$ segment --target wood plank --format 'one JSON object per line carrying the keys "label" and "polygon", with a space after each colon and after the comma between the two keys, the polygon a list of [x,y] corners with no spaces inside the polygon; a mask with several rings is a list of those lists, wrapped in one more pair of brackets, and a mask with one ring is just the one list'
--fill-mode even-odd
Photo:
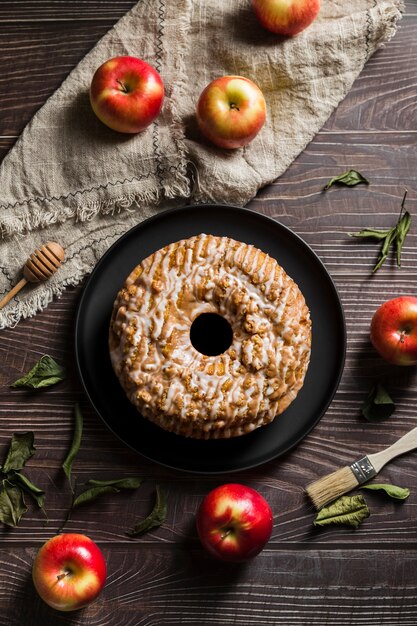
{"label": "wood plank", "polygon": [[[0,22],[48,21],[61,19],[70,20],[91,20],[98,21],[103,18],[118,19],[118,17],[126,12],[135,4],[137,0],[84,0],[73,0],[69,3],[65,0],[2,0],[0,7]],[[417,16],[417,8],[414,0],[406,0],[404,17]]]}
{"label": "wood plank", "polygon": [[[0,58],[4,69],[0,77],[0,137],[10,137],[5,150],[10,147],[33,115],[44,102],[58,87],[71,70],[124,12],[122,3],[119,14],[90,24],[77,21],[48,21],[32,23],[6,24],[0,31]],[[414,94],[414,67],[417,61],[417,41],[415,37],[415,19],[407,17],[393,40],[375,54],[355,83],[347,98],[342,102],[323,128],[328,131],[350,131],[354,130],[381,131],[415,131],[416,101]],[[58,11],[67,7],[66,2],[44,10]],[[55,63],[50,63],[52,49]],[[30,64],[26,61],[30,50]],[[0,150],[0,158],[6,153]]]}
{"label": "wood plank", "polygon": [[284,548],[272,551],[267,550],[248,564],[224,564],[213,560],[187,539],[180,546],[168,549],[161,543],[148,547],[139,542],[132,542],[128,551],[116,547],[102,548],[108,564],[108,579],[102,594],[96,602],[81,611],[71,614],[60,614],[50,609],[38,598],[30,579],[30,569],[36,551],[34,547],[2,551],[0,558],[0,607],[3,620],[7,619],[7,626],[20,626],[25,623],[34,626],[121,626],[177,626],[181,625],[246,626],[261,624],[265,626],[319,626],[323,624],[381,626],[416,625],[417,615],[415,572],[417,568],[416,554],[393,550],[350,552],[348,560],[344,551],[292,551]]}
{"label": "wood plank", "polygon": [[[391,168],[407,179],[415,161],[414,137],[408,138],[403,161],[396,162],[396,137],[388,135],[387,145],[376,146],[373,137],[355,134],[356,140],[344,143],[343,135],[329,143],[328,136],[320,134],[282,178],[262,192],[250,207],[279,219],[304,237],[324,261],[334,277],[345,308],[349,342],[346,366],[339,390],[325,417],[305,441],[286,457],[250,472],[238,473],[233,479],[262,486],[275,511],[284,512],[277,520],[276,538],[282,535],[292,544],[332,545],[341,541],[340,534],[333,531],[311,533],[313,514],[301,494],[306,483],[356,458],[360,453],[374,451],[390,443],[414,425],[414,408],[416,399],[416,371],[393,368],[380,359],[370,345],[368,334],[371,316],[379,303],[416,283],[415,233],[410,234],[401,271],[387,264],[370,281],[370,271],[376,255],[376,247],[347,239],[346,232],[366,225],[377,216],[379,226],[387,226],[398,216],[398,180],[384,177],[388,160],[392,158]],[[34,479],[47,489],[52,477],[57,475],[71,438],[72,407],[76,400],[83,400],[73,361],[72,334],[75,308],[80,289],[70,289],[34,320],[28,320],[2,333],[2,349],[0,417],[7,426],[0,438],[4,449],[13,429],[35,429],[39,443],[39,457],[32,462]],[[127,519],[132,525],[137,516],[145,515],[154,482],[161,481],[173,489],[174,499],[187,502],[186,509],[194,514],[202,495],[222,479],[179,475],[172,488],[171,473],[133,454],[109,434],[84,402],[87,424],[78,470],[80,480],[88,480],[93,470],[108,478],[109,458],[113,472],[123,475],[140,472],[150,477],[149,490],[144,489],[133,499],[123,496]],[[399,507],[370,495],[375,514],[357,534],[345,529],[342,539],[349,545],[388,544],[395,541],[415,542],[415,498]],[[46,395],[35,396],[17,392],[11,397],[7,385],[46,351],[70,365],[71,379]],[[352,149],[358,165],[374,163],[376,180],[370,187],[336,188],[323,195],[322,186],[335,172],[335,160],[340,144],[345,146],[345,167]],[[372,384],[379,379],[385,382],[399,407],[394,418],[386,424],[369,425],[360,418],[359,409]],[[86,528],[93,531],[99,518],[104,537],[112,541],[126,541],[123,528],[107,528],[106,519],[117,519],[118,507],[122,500],[118,498],[83,511],[82,518]],[[408,456],[384,470],[383,478],[389,482],[413,484],[417,473],[415,456]],[[42,527],[40,517],[27,521],[10,540],[18,542],[31,536],[47,538],[51,529]],[[51,491],[49,513],[56,529],[65,515],[69,496]],[[187,517],[178,525],[175,508],[174,518],[163,532],[164,541],[173,542],[187,531]],[[77,515],[68,528],[77,529]],[[55,420],[56,427],[50,431],[51,420]],[[323,157],[331,149],[334,156]],[[358,161],[358,145],[362,153]]]}
{"label": "wood plank", "polygon": [[395,37],[373,55],[355,82],[347,97],[338,106],[336,111],[324,126],[325,130],[347,131],[364,129],[369,132],[381,130],[390,131],[415,131],[416,105],[413,86],[415,82],[414,69],[417,59],[417,42],[415,36],[416,23],[414,18],[404,19]]}
{"label": "wood plank", "polygon": [[414,0],[406,0],[404,4],[404,17],[406,18],[417,16],[417,5]]}
{"label": "wood plank", "polygon": [[[0,58],[1,62],[0,89],[0,135],[6,143],[7,148],[11,147],[28,122],[47,99],[60,85],[73,68],[96,43],[112,26],[113,22],[109,20],[96,23],[65,22],[36,24],[21,24],[0,28]],[[0,153],[0,157],[5,155]]]}
{"label": "wood plank", "polygon": [[[45,526],[41,515],[32,507],[15,532],[2,531],[9,545],[46,539],[59,528],[69,507],[70,493],[60,466],[68,450],[72,436],[74,403],[80,400],[85,419],[85,430],[82,447],[73,471],[80,485],[91,478],[112,478],[131,475],[147,476],[146,482],[137,492],[109,497],[76,511],[67,526],[68,530],[93,533],[103,542],[129,543],[125,532],[150,511],[155,483],[161,484],[169,494],[169,514],[166,526],[144,538],[144,542],[153,542],[157,537],[173,545],[188,535],[202,497],[218,484],[231,480],[230,476],[201,476],[172,471],[147,461],[127,448],[108,431],[85,400],[76,374],[72,346],[72,335],[74,308],[80,289],[71,289],[34,320],[23,321],[14,329],[3,331],[0,397],[0,419],[3,425],[0,435],[0,451],[4,456],[11,434],[16,431],[34,430],[38,452],[28,465],[27,471],[32,480],[47,491],[49,525]],[[417,399],[416,370],[399,371],[382,362],[369,345],[366,319],[358,331],[356,323],[357,309],[346,309],[350,331],[348,356],[344,375],[333,403],[314,431],[296,448],[282,458],[255,469],[234,474],[232,479],[259,488],[271,504],[275,517],[272,543],[277,548],[284,539],[287,545],[310,547],[319,545],[378,546],[400,542],[404,545],[413,545],[417,537],[415,525],[416,507],[415,493],[404,504],[398,504],[375,494],[366,494],[373,516],[354,533],[348,528],[313,531],[314,512],[303,496],[303,489],[308,482],[358,458],[364,452],[373,452],[388,445],[414,425],[414,409]],[[69,366],[70,378],[53,389],[37,394],[10,390],[9,384],[36,361],[44,351]],[[396,416],[388,422],[370,425],[359,416],[359,408],[374,381],[383,378],[398,405]],[[380,476],[384,481],[413,487],[417,477],[417,455],[409,455],[388,466]],[[371,302],[368,311],[362,303],[358,310],[366,317],[371,315]],[[125,521],[120,524],[120,514]]]}
{"label": "wood plank", "polygon": [[[417,290],[417,235],[413,226],[405,247],[401,270],[388,261],[376,275],[370,275],[378,246],[350,239],[346,233],[367,226],[390,226],[396,219],[405,186],[409,189],[407,208],[416,215],[417,189],[415,182],[417,144],[415,90],[417,2],[407,0],[404,19],[396,37],[372,58],[346,98],[306,150],[275,183],[262,190],[249,207],[281,221],[303,237],[319,255],[334,278],[344,306],[348,335],[348,350],[344,374],[333,402],[315,429],[291,452],[258,468],[229,475],[203,476],[170,470],[138,456],[111,434],[89,406],[78,378],[73,349],[74,315],[82,287],[70,288],[44,312],[2,333],[0,352],[0,463],[13,431],[34,430],[37,450],[24,471],[47,492],[48,525],[33,504],[17,529],[0,528],[3,547],[0,557],[0,625],[75,626],[248,625],[300,626],[322,624],[415,625],[417,621],[415,570],[417,453],[404,456],[383,469],[380,479],[412,488],[411,498],[401,504],[377,494],[364,493],[372,514],[356,531],[345,527],[313,528],[314,511],[303,495],[305,484],[360,456],[386,446],[416,424],[417,368],[395,368],[379,359],[369,342],[369,322],[376,307],[386,298]],[[0,158],[7,152],[33,114],[97,40],[135,3],[130,0],[20,0],[0,2],[0,60],[5,70],[0,78]],[[30,582],[31,564],[41,543],[57,532],[68,511],[70,492],[61,467],[72,437],[74,402],[80,401],[85,419],[83,443],[73,469],[80,488],[87,479],[134,475],[147,477],[140,490],[107,497],[74,512],[65,530],[86,533],[101,544],[109,567],[108,583],[98,603],[74,615],[56,614],[40,602]],[[254,486],[269,500],[274,513],[274,530],[267,548],[251,564],[229,566],[213,560],[201,549],[195,528],[195,515],[202,498],[213,486],[233,480]],[[55,388],[38,394],[9,390],[10,383],[28,369],[44,353],[50,353],[69,368],[69,379]],[[377,380],[385,383],[398,407],[390,420],[375,424],[365,422],[358,411],[369,389]],[[156,483],[167,491],[169,500],[168,518],[163,527],[132,541],[125,531],[150,511]],[[351,167],[361,170],[372,181],[369,186],[321,190],[330,177]]]}
{"label": "wood plank", "polygon": [[96,23],[105,20],[115,21],[118,19],[135,5],[137,0],[87,0],[72,0],[68,2],[64,0],[3,0],[0,6],[0,23],[29,23],[52,21],[79,21],[88,20]]}

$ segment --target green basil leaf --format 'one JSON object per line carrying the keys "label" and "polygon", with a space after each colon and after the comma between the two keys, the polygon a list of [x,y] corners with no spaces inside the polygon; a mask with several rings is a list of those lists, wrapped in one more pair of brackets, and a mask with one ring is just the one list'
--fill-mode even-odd
{"label": "green basil leaf", "polygon": [[75,459],[79,451],[81,442],[83,426],[83,417],[79,407],[78,403],[76,403],[74,411],[75,419],[75,423],[73,439],[70,449],[67,456],[62,465],[62,467],[67,477],[72,492],[74,492],[71,476],[72,472],[72,466]]}
{"label": "green basil leaf", "polygon": [[407,499],[410,494],[410,489],[397,486],[396,485],[388,484],[370,483],[372,484],[363,485],[359,488],[385,492],[389,496],[394,499],[403,500]]}
{"label": "green basil leaf", "polygon": [[72,506],[75,508],[83,504],[89,503],[93,501],[97,498],[103,495],[111,493],[117,493],[121,490],[111,486],[103,486],[101,487],[93,487],[84,491],[77,497],[75,499]]}
{"label": "green basil leaf", "polygon": [[105,487],[109,486],[114,487],[118,489],[136,489],[140,486],[144,479],[137,477],[128,477],[126,478],[111,480],[93,480],[95,479],[88,480],[87,484],[92,486]]}
{"label": "green basil leaf", "polygon": [[352,169],[338,176],[331,178],[324,188],[324,190],[328,190],[332,186],[335,184],[341,184],[349,186],[354,186],[361,183],[369,184],[369,181],[359,172]]}
{"label": "green basil leaf", "polygon": [[36,502],[39,508],[43,508],[45,501],[45,492],[32,483],[26,476],[16,471],[9,479],[11,483],[27,492]]}
{"label": "green basil leaf", "polygon": [[378,421],[388,419],[392,414],[396,408],[394,403],[388,393],[381,384],[376,384],[370,391],[362,407],[362,415],[369,421]]}
{"label": "green basil leaf", "polygon": [[28,459],[32,457],[35,452],[34,441],[34,436],[33,432],[27,432],[23,433],[14,433],[12,437],[6,460],[2,469],[3,473],[6,474],[14,470],[21,470],[25,465]]}
{"label": "green basil leaf", "polygon": [[48,355],[44,355],[27,374],[15,381],[11,386],[13,388],[39,389],[52,386],[64,380],[65,376],[65,370],[53,358]]}
{"label": "green basil leaf", "polygon": [[27,510],[22,491],[18,488],[10,484],[8,480],[2,480],[2,488],[0,492],[0,522],[12,527],[16,527],[18,524],[21,518]]}
{"label": "green basil leaf", "polygon": [[318,513],[314,521],[314,526],[325,526],[333,524],[340,525],[340,524],[349,525],[356,528],[371,514],[362,495],[354,496],[343,496],[331,504],[321,509]]}
{"label": "green basil leaf", "polygon": [[130,537],[142,535],[154,528],[160,527],[166,519],[167,513],[167,501],[165,493],[164,493],[157,484],[155,502],[152,512],[146,518],[135,525],[133,529],[127,533]]}

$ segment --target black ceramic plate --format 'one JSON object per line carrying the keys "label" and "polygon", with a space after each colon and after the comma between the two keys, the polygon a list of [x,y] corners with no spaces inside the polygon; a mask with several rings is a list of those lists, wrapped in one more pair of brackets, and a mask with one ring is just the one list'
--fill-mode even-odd
{"label": "black ceramic plate", "polygon": [[[290,230],[272,219],[252,211],[231,206],[213,205],[200,205],[165,211],[141,223],[122,236],[101,259],[90,276],[80,300],[76,324],[76,354],[80,375],[90,401],[107,426],[126,444],[149,459],[172,468],[199,473],[222,473],[251,468],[280,456],[299,442],[316,424],[326,410],[336,391],[344,365],[346,339],[343,311],[334,285],[324,266],[308,245]],[[200,441],[186,438],[166,432],[143,418],[126,398],[111,367],[107,345],[109,320],[116,295],[130,271],[143,259],[166,244],[204,232],[220,236],[227,236],[256,246],[273,256],[301,288],[311,313],[313,334],[311,360],[303,388],[288,409],[271,424],[246,435],[227,440]]]}

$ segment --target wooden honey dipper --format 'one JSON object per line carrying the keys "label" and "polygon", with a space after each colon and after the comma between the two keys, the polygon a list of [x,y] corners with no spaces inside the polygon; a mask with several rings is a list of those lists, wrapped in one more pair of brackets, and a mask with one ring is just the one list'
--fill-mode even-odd
{"label": "wooden honey dipper", "polygon": [[23,268],[23,277],[0,302],[0,310],[29,282],[34,283],[45,281],[51,277],[60,267],[65,257],[64,249],[57,242],[48,242],[40,248],[35,250],[33,254],[28,258]]}

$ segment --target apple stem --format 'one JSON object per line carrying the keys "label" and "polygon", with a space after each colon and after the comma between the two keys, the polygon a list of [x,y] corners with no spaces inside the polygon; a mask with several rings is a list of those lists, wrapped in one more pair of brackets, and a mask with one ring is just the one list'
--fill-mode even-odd
{"label": "apple stem", "polygon": [[234,109],[238,111],[240,110],[238,106],[234,103],[231,103],[230,106],[231,109]]}
{"label": "apple stem", "polygon": [[221,536],[221,540],[224,540],[232,531],[232,529],[227,529]]}
{"label": "apple stem", "polygon": [[117,79],[116,80],[116,81],[120,86],[122,90],[124,93],[128,93],[129,90],[128,89],[124,83],[121,80]]}
{"label": "apple stem", "polygon": [[402,332],[401,330],[400,337],[400,343],[404,343],[405,341],[405,334],[406,334],[404,330]]}
{"label": "apple stem", "polygon": [[69,576],[70,572],[68,571],[65,572],[58,575],[57,576],[57,580],[59,581],[66,577],[67,576]]}

